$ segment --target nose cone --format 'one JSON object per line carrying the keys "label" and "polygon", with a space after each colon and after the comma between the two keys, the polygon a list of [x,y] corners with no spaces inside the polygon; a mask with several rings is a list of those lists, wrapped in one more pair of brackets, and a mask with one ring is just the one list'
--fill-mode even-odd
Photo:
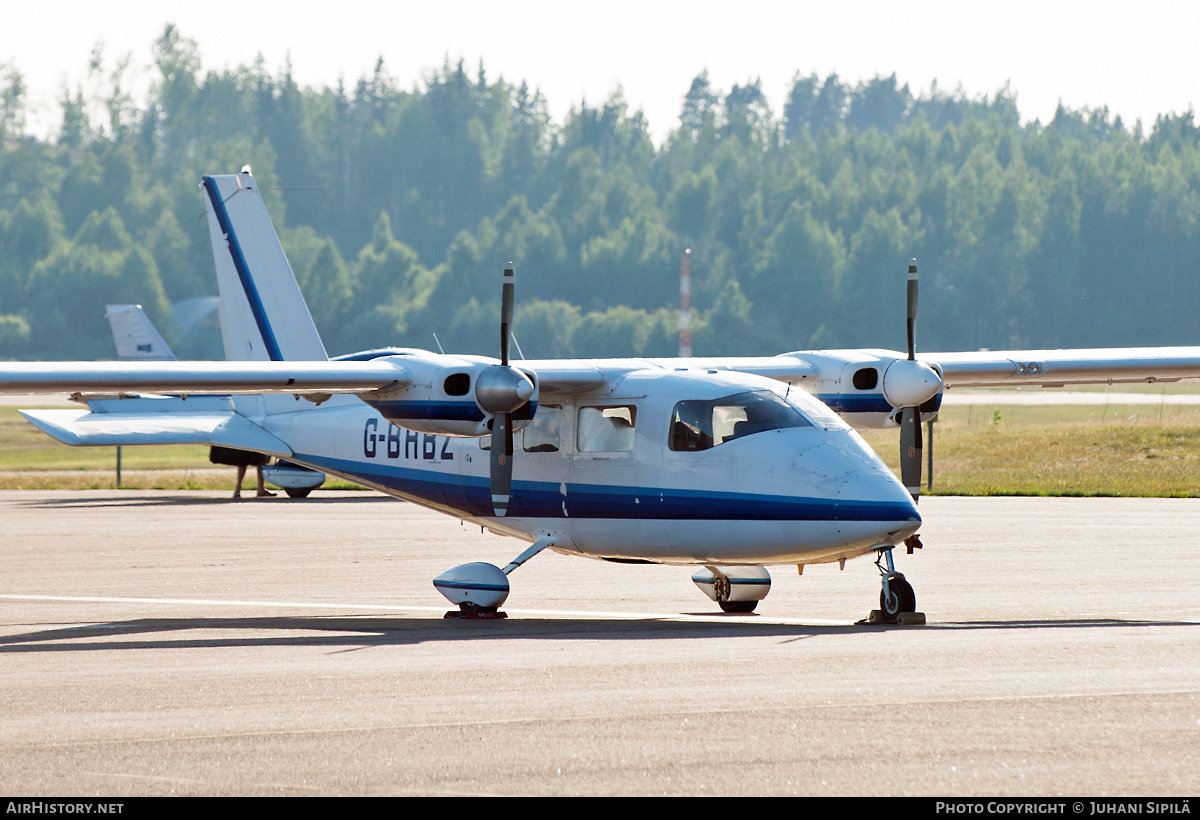
{"label": "nose cone", "polygon": [[871,524],[874,538],[880,543],[898,543],[919,529],[922,519],[912,496],[893,472],[856,433],[850,432],[840,444],[843,456],[850,467],[838,493],[839,517]]}
{"label": "nose cone", "polygon": [[922,520],[912,499],[899,480],[857,433],[845,427],[826,429],[811,427],[771,430],[728,442],[699,455],[723,460],[709,463],[704,475],[717,494],[745,486],[754,487],[753,494],[742,494],[736,514],[744,517],[736,537],[743,543],[738,561],[719,562],[740,564],[790,562],[806,563],[835,560],[898,544],[918,529]]}
{"label": "nose cone", "polygon": [[849,501],[875,501],[903,516],[920,519],[914,499],[892,470],[883,463],[869,446],[863,443],[856,453],[847,454],[851,465],[839,490],[838,497]]}
{"label": "nose cone", "polygon": [[921,519],[916,503],[911,494],[889,468],[886,472],[855,473],[843,485],[839,493],[839,501],[857,504],[874,505],[882,517],[898,520],[911,520],[919,524]]}

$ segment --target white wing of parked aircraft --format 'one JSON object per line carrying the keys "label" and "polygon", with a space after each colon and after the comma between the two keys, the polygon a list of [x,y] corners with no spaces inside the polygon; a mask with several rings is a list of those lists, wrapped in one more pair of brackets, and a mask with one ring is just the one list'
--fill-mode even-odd
{"label": "white wing of parked aircraft", "polygon": [[[203,179],[218,279],[227,362],[0,363],[0,392],[152,392],[178,396],[110,401],[86,411],[25,411],[28,418],[51,435],[72,445],[196,441],[275,454],[518,538],[531,545],[503,568],[483,562],[452,568],[433,584],[466,614],[494,615],[509,593],[508,575],[543,549],[605,560],[694,565],[696,584],[726,611],[751,611],[771,588],[767,565],[829,562],[873,554],[881,575],[880,609],[872,616],[887,621],[920,620],[911,586],[893,564],[894,546],[918,547],[921,421],[934,416],[947,386],[1169,380],[1200,375],[1200,348],[916,354],[917,267],[908,272],[908,351],[864,350],[800,351],[759,358],[510,361],[508,349],[515,297],[515,276],[504,272],[498,359],[393,348],[328,359],[250,173]],[[901,426],[902,484],[851,427]]]}

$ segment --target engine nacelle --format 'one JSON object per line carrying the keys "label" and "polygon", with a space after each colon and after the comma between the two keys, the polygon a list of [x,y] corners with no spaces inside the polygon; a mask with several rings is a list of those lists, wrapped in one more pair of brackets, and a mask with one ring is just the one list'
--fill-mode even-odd
{"label": "engine nacelle", "polygon": [[922,361],[910,362],[903,354],[880,349],[799,352],[794,354],[812,365],[817,371],[817,377],[806,382],[803,387],[857,429],[875,428],[882,429],[895,428],[898,423],[899,410],[917,399],[922,422],[935,418],[942,401],[941,378],[938,367]]}
{"label": "engine nacelle", "polygon": [[502,368],[492,360],[422,353],[418,356],[403,355],[394,357],[412,379],[404,388],[376,391],[358,396],[391,422],[408,430],[455,437],[481,437],[491,434],[490,423],[494,413],[518,404],[512,415],[514,429],[521,429],[531,421],[536,411],[538,396],[537,374],[516,367]]}

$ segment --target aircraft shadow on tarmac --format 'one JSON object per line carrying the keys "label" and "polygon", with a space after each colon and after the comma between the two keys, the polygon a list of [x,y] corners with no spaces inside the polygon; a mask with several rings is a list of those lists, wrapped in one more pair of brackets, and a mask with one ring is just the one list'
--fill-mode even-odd
{"label": "aircraft shadow on tarmac", "polygon": [[[1027,629],[1130,628],[1152,626],[1200,626],[1197,622],[1118,619],[1043,620],[944,623],[915,627],[855,624],[837,625],[805,625],[758,622],[742,617],[728,623],[638,619],[585,618],[575,620],[528,618],[477,621],[447,620],[394,616],[330,617],[305,617],[141,619],[75,626],[54,625],[0,638],[0,653],[108,651],[124,649],[286,647],[322,646],[341,651],[432,642],[518,639],[639,641],[648,640],[769,637],[791,641],[824,636],[843,636],[886,629],[910,630],[917,629],[994,630]],[[188,637],[187,633],[215,631],[236,633],[217,637]]]}

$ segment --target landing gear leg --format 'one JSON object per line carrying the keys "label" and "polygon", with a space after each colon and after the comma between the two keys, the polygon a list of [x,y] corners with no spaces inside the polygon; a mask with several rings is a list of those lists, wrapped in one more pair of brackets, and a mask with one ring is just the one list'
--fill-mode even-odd
{"label": "landing gear leg", "polygon": [[895,570],[892,553],[892,547],[888,547],[877,551],[876,565],[881,574],[880,610],[873,610],[867,622],[872,623],[882,623],[912,625],[925,623],[925,614],[916,611],[915,592],[903,575]]}

